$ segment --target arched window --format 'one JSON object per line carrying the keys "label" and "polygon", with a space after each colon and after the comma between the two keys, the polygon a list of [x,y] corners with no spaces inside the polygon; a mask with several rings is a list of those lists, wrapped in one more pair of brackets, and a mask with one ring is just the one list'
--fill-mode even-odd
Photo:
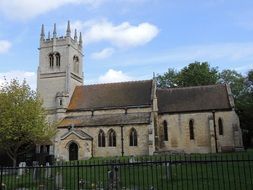
{"label": "arched window", "polygon": [[51,68],[54,66],[54,57],[52,53],[50,54],[49,55],[49,64]]}
{"label": "arched window", "polygon": [[109,139],[107,140],[109,140],[108,145],[110,147],[116,147],[116,133],[112,128],[110,131],[109,129],[108,135]]}
{"label": "arched window", "polygon": [[190,139],[193,140],[194,140],[195,136],[194,138],[194,123],[192,119],[189,121],[189,125]]}
{"label": "arched window", "polygon": [[168,141],[168,131],[167,122],[168,121],[164,120],[163,125],[164,139],[164,141]]}
{"label": "arched window", "polygon": [[70,161],[74,160],[78,160],[78,146],[75,142],[71,142],[71,144],[69,146],[69,159]]}
{"label": "arched window", "polygon": [[223,131],[224,133],[223,128],[223,122],[221,118],[219,118],[218,121],[218,123],[219,135],[223,135]]}
{"label": "arched window", "polygon": [[78,56],[75,55],[73,58],[73,70],[75,73],[79,73],[79,60]]}
{"label": "arched window", "polygon": [[98,136],[98,147],[105,147],[105,134],[103,130],[100,130]]}
{"label": "arched window", "polygon": [[137,140],[138,142],[137,137],[137,133],[136,129],[132,128],[130,131],[129,141],[129,145],[132,146],[137,146]]}
{"label": "arched window", "polygon": [[56,62],[56,66],[59,67],[60,67],[60,54],[58,52],[55,54]]}

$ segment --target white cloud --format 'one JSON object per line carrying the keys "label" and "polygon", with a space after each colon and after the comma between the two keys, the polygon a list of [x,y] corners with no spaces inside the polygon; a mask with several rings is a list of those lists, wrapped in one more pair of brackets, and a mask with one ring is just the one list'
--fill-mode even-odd
{"label": "white cloud", "polygon": [[108,42],[117,47],[133,47],[143,45],[149,42],[159,34],[159,29],[155,25],[145,22],[141,23],[138,25],[132,25],[128,22],[124,22],[118,25],[116,25],[104,19],[102,20],[90,20],[85,22],[79,21],[73,22],[72,26],[77,29],[84,32],[85,40],[86,43],[92,43],[104,41]]}
{"label": "white cloud", "polygon": [[99,77],[99,81],[97,82],[102,83],[120,82],[134,80],[133,78],[125,74],[121,71],[117,71],[112,69],[109,69],[105,74]]}
{"label": "white cloud", "polygon": [[19,80],[21,82],[25,79],[26,81],[33,90],[36,90],[36,77],[37,77],[35,72],[19,71],[8,71],[10,72],[0,73],[0,84],[1,86],[4,82],[6,78],[7,82],[11,81],[9,80],[15,79]]}
{"label": "white cloud", "polygon": [[[67,5],[76,5],[81,4],[86,5],[90,7],[97,7],[103,4],[111,2],[109,3],[115,3],[115,1],[113,0],[0,0],[0,12],[1,12],[6,16],[10,18],[23,20],[32,18],[45,13],[56,9],[62,6]],[[136,1],[132,0],[117,0],[117,3],[142,3],[148,1],[146,0],[140,0]]]}
{"label": "white cloud", "polygon": [[11,43],[8,41],[4,40],[0,40],[0,54],[3,53],[4,53],[8,52],[11,47]]}
{"label": "white cloud", "polygon": [[35,17],[39,15],[56,9],[64,5],[73,4],[83,4],[92,6],[96,6],[106,1],[107,0],[1,0],[0,3],[0,11],[5,15],[8,17],[12,18],[21,19],[27,19]]}
{"label": "white cloud", "polygon": [[106,48],[104,49],[99,52],[95,52],[91,54],[91,58],[94,59],[104,59],[109,57],[116,51],[112,48]]}

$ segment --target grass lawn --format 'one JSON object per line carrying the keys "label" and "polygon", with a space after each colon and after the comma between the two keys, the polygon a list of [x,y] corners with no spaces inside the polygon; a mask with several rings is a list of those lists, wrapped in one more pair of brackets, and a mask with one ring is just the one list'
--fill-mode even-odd
{"label": "grass lawn", "polygon": [[26,174],[18,177],[15,175],[3,175],[2,180],[9,190],[14,190],[19,188],[38,189],[56,189],[60,186],[65,190],[70,189],[74,190],[78,189],[106,189],[114,187],[120,189],[149,189],[153,188],[158,190],[169,189],[217,189],[232,189],[253,190],[253,151],[245,152],[221,154],[206,154],[159,156],[136,157],[133,163],[129,163],[129,157],[111,158],[94,158],[86,161],[66,162],[58,163],[59,165],[53,166],[50,170],[43,167],[39,167],[36,172],[31,168],[27,168]]}

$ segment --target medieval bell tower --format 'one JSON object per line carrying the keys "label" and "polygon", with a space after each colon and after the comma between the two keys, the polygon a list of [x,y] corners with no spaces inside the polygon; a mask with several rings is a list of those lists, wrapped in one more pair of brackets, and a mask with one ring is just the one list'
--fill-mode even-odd
{"label": "medieval bell tower", "polygon": [[39,58],[39,65],[37,73],[37,91],[40,96],[43,100],[43,106],[48,112],[50,120],[58,119],[61,114],[65,113],[66,109],[68,105],[73,92],[76,86],[83,84],[83,65],[82,42],[82,37],[81,32],[78,40],[76,29],[74,34],[74,38],[71,37],[70,21],[68,21],[66,33],[66,36],[57,37],[56,24],[54,24],[53,34],[52,38],[49,31],[47,39],[45,36],[44,25],[42,25],[40,37]]}

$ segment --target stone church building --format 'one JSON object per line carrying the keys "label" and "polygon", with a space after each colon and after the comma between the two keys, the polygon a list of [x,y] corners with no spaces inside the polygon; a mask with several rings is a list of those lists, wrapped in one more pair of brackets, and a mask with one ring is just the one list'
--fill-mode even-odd
{"label": "stone church building", "polygon": [[49,121],[58,122],[57,133],[52,142],[49,150],[57,158],[67,160],[86,159],[92,157],[119,156],[128,155],[152,155],[158,153],[178,152],[183,153],[206,153],[226,151],[233,151],[242,147],[242,136],[238,117],[234,110],[234,103],[230,88],[226,85],[216,85],[180,88],[157,89],[155,79],[148,80],[103,84],[83,85],[83,44],[81,32],[78,36],[76,29],[72,39],[69,21],[68,23],[66,35],[61,37],[57,36],[56,25],[54,25],[53,36],[45,37],[44,27],[42,24],[39,52],[39,65],[37,75],[37,90],[43,101],[43,105],[47,111]]}

